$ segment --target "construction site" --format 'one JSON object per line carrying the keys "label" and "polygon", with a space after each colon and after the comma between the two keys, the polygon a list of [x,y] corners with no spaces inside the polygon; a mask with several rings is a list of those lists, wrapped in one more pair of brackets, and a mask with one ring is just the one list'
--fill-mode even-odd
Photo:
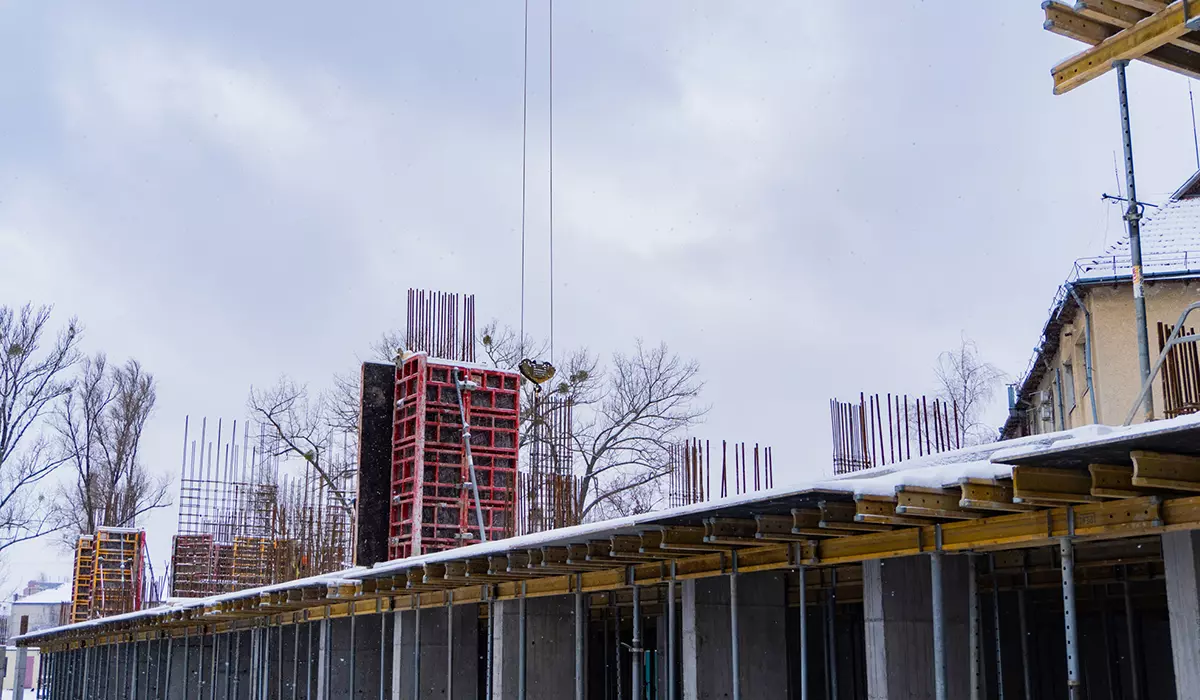
{"label": "construction site", "polygon": [[1200,2],[1042,2],[1046,29],[1088,45],[1051,71],[1056,94],[1113,72],[1118,80],[1127,174],[1127,233],[1108,258],[1079,263],[1057,293],[1028,369],[1009,389],[1008,420],[997,439],[979,440],[957,399],[913,393],[862,392],[853,400],[829,399],[829,430],[804,429],[787,440],[830,442],[828,465],[788,465],[770,444],[690,436],[653,445],[662,505],[608,520],[588,513],[592,466],[580,469],[581,409],[562,368],[527,350],[522,326],[513,363],[476,356],[481,339],[473,295],[409,289],[404,332],[391,362],[361,363],[356,430],[299,441],[269,413],[238,421],[185,419],[175,531],[168,570],[155,577],[143,530],[109,527],[78,537],[70,624],[19,636],[18,669],[29,650],[38,650],[38,697],[53,700],[393,700],[469,699],[684,700],[767,698],[846,700],[1057,698],[1125,700],[1200,699],[1200,338],[1192,329],[1199,273],[1176,250],[1200,241],[1199,169],[1144,226],[1134,184],[1124,66],[1132,59],[1200,79]]}

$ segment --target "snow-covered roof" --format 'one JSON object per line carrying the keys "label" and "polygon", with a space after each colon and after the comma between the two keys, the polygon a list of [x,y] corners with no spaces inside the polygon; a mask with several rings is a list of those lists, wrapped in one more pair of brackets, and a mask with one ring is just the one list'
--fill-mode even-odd
{"label": "snow-covered roof", "polygon": [[53,605],[70,603],[72,594],[71,586],[64,583],[59,583],[53,587],[42,591],[16,600],[14,604],[21,605]]}
{"label": "snow-covered roof", "polygon": [[[1143,273],[1147,278],[1200,275],[1200,197],[1189,196],[1170,200],[1158,210],[1151,210],[1139,229],[1142,251]],[[1098,256],[1076,260],[1073,276],[1076,281],[1082,283],[1128,279],[1131,275],[1130,237],[1126,234]]]}
{"label": "snow-covered roof", "polygon": [[26,637],[33,640],[97,626],[137,621],[234,600],[252,598],[266,592],[290,590],[389,576],[432,563],[441,563],[497,555],[517,550],[586,542],[622,534],[631,534],[665,525],[727,515],[784,512],[809,500],[894,495],[900,486],[940,488],[954,486],[969,478],[1006,478],[1012,475],[1012,465],[1029,458],[1063,454],[1095,447],[1129,449],[1154,446],[1153,439],[1171,438],[1189,446],[1185,453],[1200,452],[1200,413],[1127,427],[1089,426],[956,450],[826,479],[811,479],[787,486],[648,513],[499,540],[362,567],[262,587],[195,599],[173,599],[158,607],[36,632]]}

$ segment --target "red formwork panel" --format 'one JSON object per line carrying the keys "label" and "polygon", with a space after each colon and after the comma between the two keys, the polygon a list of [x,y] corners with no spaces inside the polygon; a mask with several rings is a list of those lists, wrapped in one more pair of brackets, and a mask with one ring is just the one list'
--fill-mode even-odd
{"label": "red formwork panel", "polygon": [[422,352],[405,359],[397,369],[394,420],[390,517],[388,546],[389,560],[436,551],[479,541],[473,494],[462,486],[469,480],[462,438],[462,423],[455,385],[455,373],[461,372],[478,387],[463,395],[471,436],[471,449],[488,540],[511,536],[515,522],[520,374],[433,359]]}

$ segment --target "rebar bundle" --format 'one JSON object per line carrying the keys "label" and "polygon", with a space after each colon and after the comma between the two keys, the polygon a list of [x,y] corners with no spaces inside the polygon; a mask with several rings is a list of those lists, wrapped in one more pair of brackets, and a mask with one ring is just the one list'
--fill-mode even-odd
{"label": "rebar bundle", "polygon": [[527,443],[528,468],[518,473],[519,499],[517,521],[519,534],[544,531],[578,524],[580,520],[579,479],[574,475],[572,438],[573,415],[571,399],[559,396],[535,394],[529,415]]}
{"label": "rebar bundle", "polygon": [[333,571],[352,565],[353,517],[351,502],[356,483],[354,470],[345,470],[332,486],[306,459],[299,468],[299,475],[281,475],[281,456],[285,453],[278,438],[264,426],[259,425],[254,439],[246,422],[239,437],[236,420],[228,433],[219,419],[215,439],[209,440],[207,418],[201,423],[200,439],[189,442],[189,421],[185,420],[184,457],[181,476],[178,532],[174,539],[171,566],[171,594],[180,597],[197,597],[286,581],[308,575]]}
{"label": "rebar bundle", "polygon": [[404,351],[409,352],[425,352],[432,357],[461,362],[475,362],[475,312],[474,295],[464,295],[427,290],[408,289],[407,322]]}
{"label": "rebar bundle", "polygon": [[910,400],[908,395],[886,394],[882,401],[879,394],[868,395],[860,393],[859,403],[844,403],[834,399],[830,400],[834,474],[840,474],[892,464],[914,458],[961,448],[963,441],[963,429],[957,402],[937,399],[930,401],[923,395]]}
{"label": "rebar bundle", "polygon": [[[1165,418],[1171,418],[1200,411],[1200,350],[1195,343],[1190,342],[1172,348],[1167,354],[1161,370]],[[1162,353],[1167,340],[1175,330],[1175,325],[1158,322],[1157,327],[1159,353]],[[1180,329],[1180,336],[1195,336],[1195,328],[1185,328]]]}
{"label": "rebar bundle", "polygon": [[668,507],[675,507],[704,502],[717,498],[774,488],[772,448],[755,443],[749,452],[745,442],[732,444],[732,460],[730,460],[730,443],[721,440],[720,469],[713,484],[711,441],[691,438],[669,447],[669,478]]}

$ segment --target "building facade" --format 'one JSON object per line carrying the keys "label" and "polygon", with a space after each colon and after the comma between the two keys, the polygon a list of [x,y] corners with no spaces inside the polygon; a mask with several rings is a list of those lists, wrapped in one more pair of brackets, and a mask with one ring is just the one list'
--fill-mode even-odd
{"label": "building facade", "polygon": [[[1009,390],[1009,416],[1001,432],[1002,439],[1039,434],[1091,424],[1121,425],[1141,390],[1132,287],[1129,240],[1126,235],[1102,255],[1078,260],[1054,299],[1038,345],[1024,375]],[[1189,304],[1200,300],[1200,171],[1191,177],[1162,207],[1149,213],[1141,228],[1144,285],[1151,363],[1158,357],[1161,342]],[[1178,372],[1167,375],[1167,392],[1164,396],[1164,376],[1156,376],[1152,389],[1157,418],[1191,412],[1200,408],[1199,397],[1178,389],[1179,384],[1190,384],[1198,367],[1183,357]],[[1184,324],[1189,329],[1200,322],[1195,316]],[[1136,412],[1134,423],[1143,421],[1142,411]]]}

